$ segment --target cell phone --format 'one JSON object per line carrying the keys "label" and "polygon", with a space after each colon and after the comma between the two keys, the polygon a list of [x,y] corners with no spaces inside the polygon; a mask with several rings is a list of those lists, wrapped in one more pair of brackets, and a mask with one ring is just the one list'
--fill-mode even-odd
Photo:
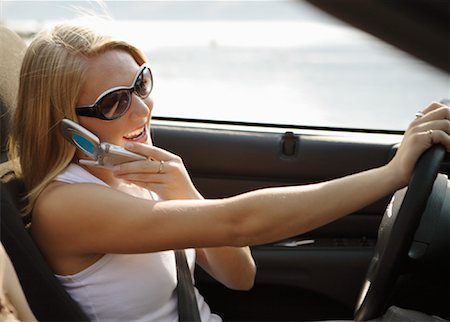
{"label": "cell phone", "polygon": [[77,123],[65,118],[62,118],[60,126],[63,136],[70,142],[92,159],[93,160],[80,159],[78,163],[90,166],[105,167],[110,167],[127,162],[147,159],[145,156],[131,152],[119,146],[105,142],[100,142],[100,139],[94,134]]}

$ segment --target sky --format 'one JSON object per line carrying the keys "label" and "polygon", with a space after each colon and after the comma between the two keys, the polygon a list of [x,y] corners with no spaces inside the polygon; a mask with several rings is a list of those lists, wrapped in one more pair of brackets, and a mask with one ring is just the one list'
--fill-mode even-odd
{"label": "sky", "polygon": [[4,1],[0,1],[0,21],[22,33],[44,29],[59,21],[94,12],[98,14],[106,12],[110,20],[98,20],[84,17],[84,24],[93,24],[103,31],[130,42],[143,50],[149,58],[155,79],[155,115],[180,117],[319,126],[385,129],[403,129],[409,123],[411,116],[430,101],[450,96],[449,76],[376,39],[337,20],[301,1],[280,0],[276,1],[23,1]]}

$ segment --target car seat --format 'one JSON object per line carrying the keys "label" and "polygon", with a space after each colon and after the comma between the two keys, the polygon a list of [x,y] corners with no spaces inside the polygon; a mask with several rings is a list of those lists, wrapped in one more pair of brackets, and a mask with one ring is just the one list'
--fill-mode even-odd
{"label": "car seat", "polygon": [[1,75],[0,82],[0,95],[1,161],[3,162],[0,166],[0,192],[1,196],[0,207],[0,239],[13,264],[30,307],[38,321],[89,321],[75,301],[71,298],[55,277],[27,230],[21,212],[25,190],[23,182],[16,177],[10,166],[10,162],[5,162],[7,149],[6,144],[9,129],[10,113],[15,106],[15,98],[17,94],[18,77],[21,62],[26,46],[22,39],[12,31],[0,25],[0,71]]}
{"label": "car seat", "polygon": [[0,24],[0,71],[1,75],[0,80],[0,116],[1,124],[0,131],[1,151],[0,162],[6,161],[6,140],[9,130],[10,108],[14,107],[16,98],[19,78],[20,65],[26,48],[25,42],[15,33]]}

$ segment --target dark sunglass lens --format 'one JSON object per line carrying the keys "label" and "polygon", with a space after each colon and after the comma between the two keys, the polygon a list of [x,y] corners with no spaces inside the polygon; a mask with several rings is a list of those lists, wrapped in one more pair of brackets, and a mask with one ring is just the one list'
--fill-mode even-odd
{"label": "dark sunglass lens", "polygon": [[119,117],[125,113],[130,105],[131,101],[131,96],[128,90],[121,90],[114,92],[110,93],[103,98],[98,104],[100,110],[103,115],[108,119],[114,119]]}
{"label": "dark sunglass lens", "polygon": [[136,93],[142,98],[147,98],[150,93],[152,89],[152,76],[149,68],[145,68],[139,76],[137,80],[136,79],[135,89]]}

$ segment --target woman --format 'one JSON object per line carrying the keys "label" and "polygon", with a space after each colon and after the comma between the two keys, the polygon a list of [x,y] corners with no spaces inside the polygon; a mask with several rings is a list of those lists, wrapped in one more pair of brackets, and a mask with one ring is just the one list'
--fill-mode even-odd
{"label": "woman", "polygon": [[[255,266],[248,245],[266,243],[302,233],[328,223],[365,206],[407,184],[417,158],[434,143],[441,143],[450,151],[449,108],[438,103],[432,103],[423,110],[423,115],[412,122],[394,159],[386,166],[336,180],[307,186],[264,189],[220,200],[204,200],[192,183],[180,157],[151,145],[149,131],[153,102],[150,96],[153,81],[144,54],[126,42],[116,41],[81,27],[62,25],[47,34],[41,34],[30,44],[22,65],[18,104],[14,117],[14,127],[10,145],[11,159],[16,160],[29,192],[29,208],[32,212],[32,234],[51,267],[66,288],[92,320],[164,321],[177,319],[176,278],[173,249],[186,249],[191,270],[195,261],[220,282],[233,289],[250,289],[255,275]],[[93,167],[79,164],[79,160],[87,158],[63,138],[59,130],[59,122],[65,117],[74,120],[97,135],[101,139],[145,156],[147,160],[131,162],[110,168]],[[199,309],[203,321],[221,320],[213,314],[196,290]]]}

